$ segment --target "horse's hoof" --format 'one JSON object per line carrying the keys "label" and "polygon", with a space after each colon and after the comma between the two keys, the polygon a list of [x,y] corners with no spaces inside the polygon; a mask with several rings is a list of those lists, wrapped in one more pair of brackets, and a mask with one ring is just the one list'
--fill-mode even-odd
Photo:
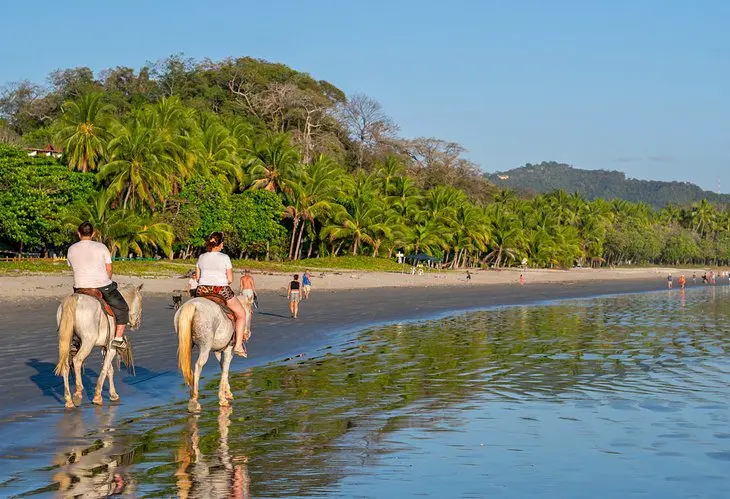
{"label": "horse's hoof", "polygon": [[96,405],[101,406],[103,405],[103,400],[101,396],[96,396],[92,399],[92,403]]}
{"label": "horse's hoof", "polygon": [[188,405],[188,411],[191,413],[198,413],[202,410],[200,404],[196,401],[190,401]]}
{"label": "horse's hoof", "polygon": [[119,400],[119,395],[115,393],[116,394],[110,394],[109,399],[110,397],[110,401],[115,402]]}
{"label": "horse's hoof", "polygon": [[74,406],[80,406],[83,400],[83,395],[78,393],[73,395],[72,404],[73,402]]}
{"label": "horse's hoof", "polygon": [[220,407],[229,407],[230,405],[230,404],[226,398],[222,398],[224,399],[220,399],[219,402]]}
{"label": "horse's hoof", "polygon": [[65,403],[65,408],[70,409],[72,409],[76,407],[76,406],[73,401],[69,400],[68,399]]}
{"label": "horse's hoof", "polygon": [[226,399],[230,401],[234,400],[234,396],[230,393],[229,393],[227,394],[226,395]]}

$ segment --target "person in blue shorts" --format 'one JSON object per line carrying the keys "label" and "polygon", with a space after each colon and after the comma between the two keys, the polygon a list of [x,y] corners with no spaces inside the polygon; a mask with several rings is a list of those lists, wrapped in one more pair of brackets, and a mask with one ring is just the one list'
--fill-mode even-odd
{"label": "person in blue shorts", "polygon": [[310,277],[311,277],[307,270],[305,271],[302,276],[303,299],[307,299],[309,296],[311,289],[311,284]]}

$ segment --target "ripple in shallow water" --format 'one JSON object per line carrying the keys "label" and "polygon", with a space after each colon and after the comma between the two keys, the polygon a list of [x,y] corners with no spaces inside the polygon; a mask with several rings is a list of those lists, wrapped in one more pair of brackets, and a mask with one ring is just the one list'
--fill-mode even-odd
{"label": "ripple in shallow water", "polygon": [[[547,306],[515,307],[462,315],[437,321],[395,325],[365,331],[320,358],[271,365],[235,375],[231,380],[236,399],[234,411],[218,411],[213,381],[202,416],[183,416],[183,405],[152,410],[139,419],[116,425],[116,431],[79,432],[78,441],[46,468],[19,475],[4,487],[12,491],[28,490],[33,483],[51,483],[40,491],[62,489],[65,493],[106,494],[117,489],[143,496],[178,495],[186,497],[323,495],[374,497],[424,494],[467,497],[502,496],[606,496],[645,494],[679,497],[725,495],[728,459],[728,341],[730,300],[726,289],[714,289],[626,296],[564,302]],[[64,432],[75,430],[72,419]]]}

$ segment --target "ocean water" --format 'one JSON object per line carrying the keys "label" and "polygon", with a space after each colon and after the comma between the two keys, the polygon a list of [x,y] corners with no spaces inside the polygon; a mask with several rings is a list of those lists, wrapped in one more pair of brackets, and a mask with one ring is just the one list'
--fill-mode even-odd
{"label": "ocean water", "polygon": [[187,415],[184,402],[163,404],[124,421],[115,421],[113,405],[96,411],[91,422],[77,410],[64,414],[56,431],[68,444],[49,462],[0,485],[0,495],[104,496],[115,493],[139,497],[597,497],[730,497],[730,288],[715,287],[566,301],[544,305],[509,307],[465,314],[432,321],[399,324],[365,330],[308,358],[298,358],[235,374],[231,379],[235,397],[233,409],[219,409],[216,396],[217,379],[209,381],[201,415]]}

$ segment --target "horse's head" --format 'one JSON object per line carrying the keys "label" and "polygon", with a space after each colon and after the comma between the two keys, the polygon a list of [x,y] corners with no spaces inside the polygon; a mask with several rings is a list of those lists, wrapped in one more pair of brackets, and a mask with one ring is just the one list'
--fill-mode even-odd
{"label": "horse's head", "polygon": [[141,291],[143,284],[136,286],[129,286],[122,292],[129,306],[129,326],[131,330],[136,330],[141,326],[142,308],[142,298]]}

